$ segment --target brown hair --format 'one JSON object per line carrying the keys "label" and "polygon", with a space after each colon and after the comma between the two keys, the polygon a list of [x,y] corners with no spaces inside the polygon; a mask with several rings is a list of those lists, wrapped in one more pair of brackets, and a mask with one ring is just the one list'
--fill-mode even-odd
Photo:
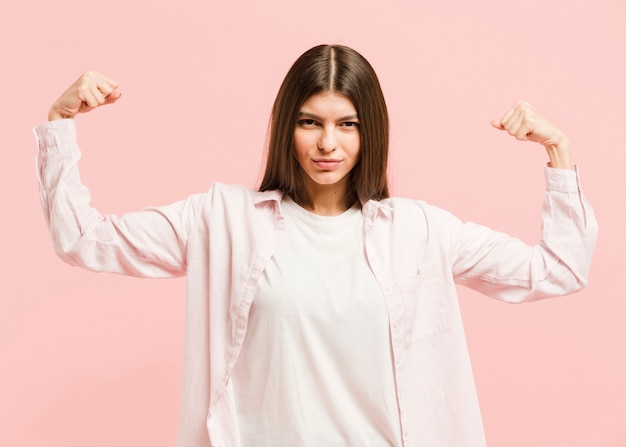
{"label": "brown hair", "polygon": [[360,201],[377,200],[389,197],[386,174],[389,142],[389,122],[386,104],[377,76],[368,61],[353,49],[339,45],[319,45],[308,50],[297,59],[288,72],[280,88],[273,106],[270,124],[267,161],[264,176],[259,191],[281,190],[297,201],[303,194],[302,173],[294,155],[294,132],[301,106],[310,96],[320,92],[331,91],[341,93],[351,100],[358,114],[361,146],[359,161],[350,174],[350,189]]}

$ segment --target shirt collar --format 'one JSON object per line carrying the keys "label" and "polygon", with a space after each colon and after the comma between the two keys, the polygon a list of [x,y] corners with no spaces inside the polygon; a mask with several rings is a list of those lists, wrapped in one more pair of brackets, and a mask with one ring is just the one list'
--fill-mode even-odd
{"label": "shirt collar", "polygon": [[[376,217],[376,215],[381,214],[386,217],[390,217],[392,213],[393,208],[385,203],[385,201],[369,200],[362,204],[362,211],[365,216],[372,218]],[[267,202],[272,202],[280,203],[284,194],[281,190],[271,190],[269,191],[253,191],[253,202],[255,206]]]}
{"label": "shirt collar", "polygon": [[278,190],[272,190],[268,191],[253,191],[253,202],[255,206],[262,203],[272,201],[279,203],[283,196],[283,192]]}
{"label": "shirt collar", "polygon": [[394,209],[385,202],[387,201],[381,201],[369,200],[362,204],[362,209],[363,213],[366,217],[375,218],[379,213],[385,217],[390,217],[393,210]]}

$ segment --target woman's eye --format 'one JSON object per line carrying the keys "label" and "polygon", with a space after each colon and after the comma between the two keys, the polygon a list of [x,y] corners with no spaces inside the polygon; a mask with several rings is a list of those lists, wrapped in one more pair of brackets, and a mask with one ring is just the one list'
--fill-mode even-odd
{"label": "woman's eye", "polygon": [[316,125],[316,121],[312,119],[302,119],[298,121],[298,125],[303,126],[312,126]]}
{"label": "woman's eye", "polygon": [[345,122],[341,124],[343,125],[341,126],[348,128],[358,128],[358,123],[356,122]]}

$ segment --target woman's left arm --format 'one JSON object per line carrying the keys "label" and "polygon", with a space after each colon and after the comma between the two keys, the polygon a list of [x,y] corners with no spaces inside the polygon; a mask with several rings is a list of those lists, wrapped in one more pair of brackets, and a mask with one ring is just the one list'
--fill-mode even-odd
{"label": "woman's left arm", "polygon": [[589,268],[597,237],[598,228],[593,211],[582,193],[578,173],[571,160],[570,144],[565,134],[527,103],[519,102],[499,120],[493,122],[494,127],[506,131],[519,140],[538,142],[544,146],[551,161],[545,169],[546,181],[546,195],[542,212],[542,238],[537,244],[530,246],[520,240],[475,224],[458,222],[452,242],[453,270],[455,281],[493,297],[507,302],[520,302],[573,293],[587,284]]}

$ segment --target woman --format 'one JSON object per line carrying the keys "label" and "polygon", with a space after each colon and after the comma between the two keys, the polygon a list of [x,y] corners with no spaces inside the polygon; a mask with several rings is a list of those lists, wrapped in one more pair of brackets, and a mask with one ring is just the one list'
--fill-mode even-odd
{"label": "woman", "polygon": [[542,143],[549,156],[542,239],[535,247],[477,224],[462,223],[452,215],[423,202],[389,197],[387,185],[388,116],[383,96],[373,69],[361,55],[347,47],[322,45],[305,52],[292,66],[279,90],[272,113],[267,167],[259,191],[215,183],[209,191],[171,205],[120,216],[102,216],[89,206],[89,195],[78,176],[74,116],[120,99],[116,82],[96,72],[85,73],[50,107],[49,122],[36,129],[42,203],[57,253],[67,262],[94,270],[149,277],[187,276],[187,325],[184,385],[178,445],[183,446],[484,446],[485,442],[454,284],[462,284],[509,303],[571,293],[584,287],[598,229],[592,211],[582,195],[566,136],[525,102],[518,103],[493,125],[520,139]]}

